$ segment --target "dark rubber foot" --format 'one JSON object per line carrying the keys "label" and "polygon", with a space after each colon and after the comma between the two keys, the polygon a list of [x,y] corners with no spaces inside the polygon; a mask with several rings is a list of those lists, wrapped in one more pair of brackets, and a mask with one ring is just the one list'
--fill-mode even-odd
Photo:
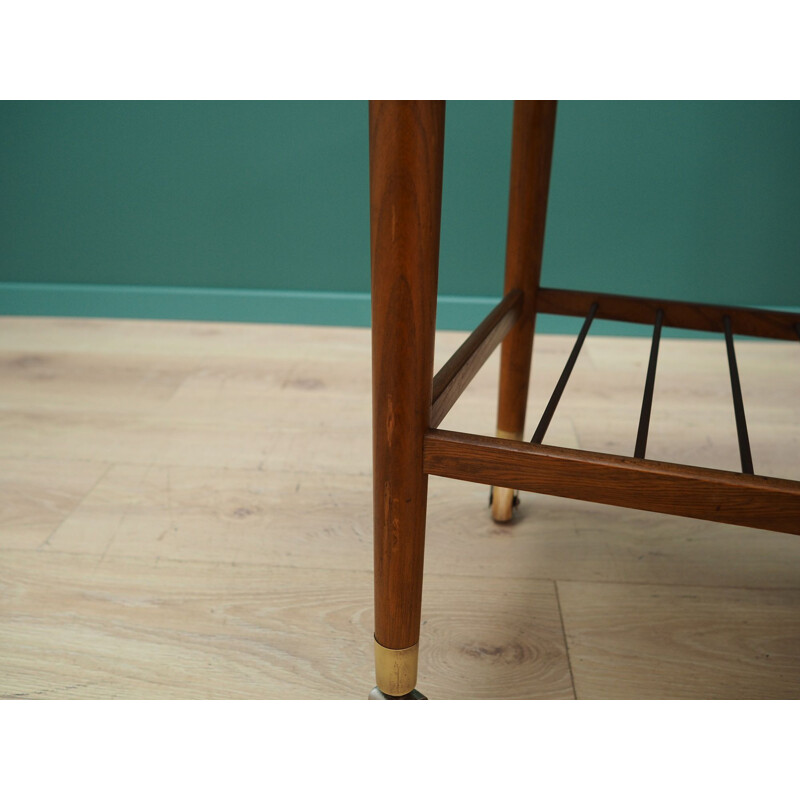
{"label": "dark rubber foot", "polygon": [[368,698],[370,700],[427,700],[428,698],[415,689],[403,696],[393,696],[384,694],[376,687],[370,691]]}

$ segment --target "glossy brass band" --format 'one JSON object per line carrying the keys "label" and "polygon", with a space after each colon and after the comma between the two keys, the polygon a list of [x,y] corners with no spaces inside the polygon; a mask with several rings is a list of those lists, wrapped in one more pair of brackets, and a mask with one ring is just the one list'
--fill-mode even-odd
{"label": "glossy brass band", "polygon": [[[492,515],[495,521],[500,522],[507,522],[511,520],[513,516],[514,498],[515,493],[513,489],[501,487],[493,487],[492,492]],[[498,428],[496,438],[518,441],[522,441],[523,436],[522,431],[518,432],[509,432]]]}
{"label": "glossy brass band", "polygon": [[417,679],[418,655],[419,645],[417,644],[405,649],[395,650],[383,647],[375,640],[375,658],[377,687],[385,694],[397,697],[408,694],[415,688]]}

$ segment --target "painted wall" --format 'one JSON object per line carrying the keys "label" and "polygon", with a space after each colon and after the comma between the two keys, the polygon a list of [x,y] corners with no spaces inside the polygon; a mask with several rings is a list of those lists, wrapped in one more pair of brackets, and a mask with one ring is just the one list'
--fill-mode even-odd
{"label": "painted wall", "polygon": [[[364,324],[368,323],[369,259],[367,105],[363,102],[0,102],[0,313],[72,313]],[[559,106],[543,284],[728,303],[800,307],[800,102],[564,102]],[[510,102],[454,102],[448,103],[440,282],[440,294],[454,296],[441,322],[450,328],[470,325],[501,292],[512,106]]]}

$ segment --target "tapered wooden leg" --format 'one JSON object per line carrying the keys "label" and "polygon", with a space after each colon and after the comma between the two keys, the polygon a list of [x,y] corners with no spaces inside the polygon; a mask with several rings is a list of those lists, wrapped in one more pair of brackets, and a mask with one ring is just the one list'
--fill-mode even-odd
{"label": "tapered wooden leg", "polygon": [[[523,437],[536,315],[536,294],[539,287],[555,122],[556,101],[516,101],[514,108],[505,280],[505,294],[516,288],[523,292],[522,314],[503,342],[501,356],[497,433],[498,438],[521,440]],[[495,486],[492,492],[492,515],[497,522],[511,520],[514,501],[514,490]]]}
{"label": "tapered wooden leg", "polygon": [[375,640],[377,687],[385,696],[405,696],[415,689],[418,657],[428,476],[423,472],[423,437],[430,423],[440,225],[445,104],[441,101],[374,101],[370,103],[370,181],[371,215],[374,516]]}

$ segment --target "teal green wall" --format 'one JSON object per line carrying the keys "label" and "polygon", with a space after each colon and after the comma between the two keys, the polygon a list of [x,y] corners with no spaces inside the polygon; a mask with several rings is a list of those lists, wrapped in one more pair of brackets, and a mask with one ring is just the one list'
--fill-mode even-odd
{"label": "teal green wall", "polygon": [[[367,107],[365,102],[0,102],[0,313],[85,314],[368,324],[369,258]],[[549,285],[719,302],[800,307],[800,102],[564,102],[559,106],[543,282]],[[467,327],[501,292],[512,106],[510,102],[454,102],[448,103],[440,282],[444,327]]]}

